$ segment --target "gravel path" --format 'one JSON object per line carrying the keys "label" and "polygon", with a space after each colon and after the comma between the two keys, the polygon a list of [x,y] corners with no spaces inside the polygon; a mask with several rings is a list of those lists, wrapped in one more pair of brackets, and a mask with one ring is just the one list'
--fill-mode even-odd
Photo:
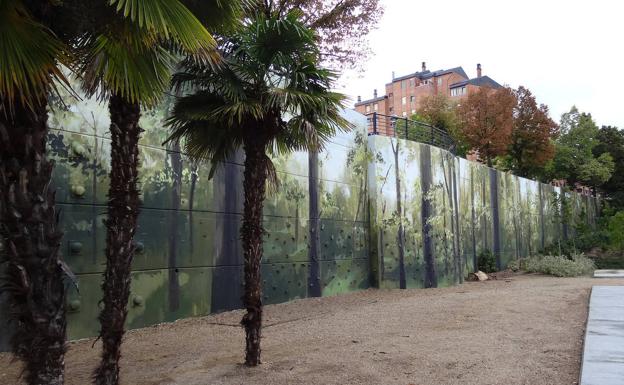
{"label": "gravel path", "polygon": [[[573,385],[578,379],[583,335],[587,314],[588,297],[592,285],[623,285],[624,280],[599,280],[588,278],[555,278],[533,275],[521,275],[495,281],[463,284],[457,287],[425,290],[387,291],[372,290],[328,298],[302,300],[266,307],[263,346],[263,366],[252,369],[241,366],[244,342],[243,330],[237,325],[243,312],[236,311],[128,332],[125,340],[122,375],[124,385],[291,384],[399,384],[403,385],[482,384],[562,384]],[[92,348],[92,339],[70,344],[67,360],[67,384],[86,385],[97,359],[100,344]],[[15,385],[20,364],[12,363],[8,354],[0,354],[0,384]]]}

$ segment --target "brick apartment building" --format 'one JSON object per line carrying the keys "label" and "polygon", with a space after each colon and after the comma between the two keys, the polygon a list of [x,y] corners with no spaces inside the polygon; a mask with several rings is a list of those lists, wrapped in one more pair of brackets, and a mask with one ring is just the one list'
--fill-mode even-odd
{"label": "brick apartment building", "polygon": [[373,99],[363,100],[358,95],[358,101],[355,105],[355,110],[363,114],[377,113],[391,116],[408,117],[416,112],[423,97],[438,94],[444,94],[452,99],[459,99],[481,87],[498,88],[503,87],[488,76],[482,75],[481,65],[477,63],[477,77],[470,79],[462,67],[457,67],[446,70],[430,71],[426,69],[426,63],[422,62],[422,71],[399,77],[394,77],[391,83],[386,84],[386,94],[379,97],[375,89]]}

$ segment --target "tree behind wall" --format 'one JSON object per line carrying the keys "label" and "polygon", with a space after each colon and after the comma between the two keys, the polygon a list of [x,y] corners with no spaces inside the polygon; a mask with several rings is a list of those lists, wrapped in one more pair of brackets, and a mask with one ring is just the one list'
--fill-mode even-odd
{"label": "tree behind wall", "polygon": [[477,91],[471,93],[462,102],[458,109],[462,135],[471,149],[476,150],[480,158],[491,167],[495,157],[505,154],[511,141],[511,136],[513,128],[513,109],[515,105],[515,97],[511,89],[507,88],[494,89],[482,87]]}
{"label": "tree behind wall", "polygon": [[593,155],[600,157],[602,154],[609,153],[613,159],[614,165],[614,171],[610,179],[601,185],[601,190],[605,195],[612,207],[618,210],[624,209],[624,131],[612,126],[604,126],[600,128],[598,135],[598,143],[593,150]]}
{"label": "tree behind wall", "polygon": [[546,173],[550,179],[565,179],[572,188],[577,183],[592,187],[595,193],[601,185],[609,180],[614,170],[613,158],[609,152],[594,153],[594,149],[599,145],[599,130],[590,114],[580,112],[576,107],[572,107],[570,111],[562,115],[560,126],[561,134],[555,143],[555,156],[546,168]]}
{"label": "tree behind wall", "polygon": [[443,94],[436,94],[429,96],[424,96],[420,102],[417,114],[412,117],[412,120],[423,121],[449,133],[455,143],[454,153],[459,156],[465,156],[470,149],[460,129],[460,125],[456,103],[452,102],[449,97]]}
{"label": "tree behind wall", "polygon": [[558,126],[549,116],[548,108],[545,104],[538,105],[534,96],[527,88],[521,86],[513,92],[516,99],[516,104],[513,111],[513,128],[511,134],[511,141],[504,162],[507,168],[516,175],[528,178],[535,178],[542,175],[544,166],[554,157],[555,149],[553,141],[558,136]]}
{"label": "tree behind wall", "polygon": [[302,22],[308,27],[314,29],[318,33],[320,53],[323,63],[331,68],[342,70],[346,67],[358,69],[363,69],[363,65],[371,53],[366,37],[376,27],[384,12],[379,0],[276,0],[273,5],[273,9],[283,16],[294,8],[303,12]]}

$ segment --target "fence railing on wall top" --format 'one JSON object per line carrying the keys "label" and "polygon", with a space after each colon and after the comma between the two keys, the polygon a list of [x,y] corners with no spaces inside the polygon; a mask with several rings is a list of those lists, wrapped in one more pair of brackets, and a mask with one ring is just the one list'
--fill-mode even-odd
{"label": "fence railing on wall top", "polygon": [[386,115],[377,113],[366,114],[368,123],[368,129],[369,135],[377,135],[390,136],[432,145],[449,151],[455,153],[456,143],[447,131],[426,123],[402,117]]}

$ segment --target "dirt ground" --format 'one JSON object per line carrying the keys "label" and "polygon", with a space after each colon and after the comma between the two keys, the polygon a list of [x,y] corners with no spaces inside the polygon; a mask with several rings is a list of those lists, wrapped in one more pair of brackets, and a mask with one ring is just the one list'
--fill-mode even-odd
{"label": "dirt ground", "polygon": [[[399,384],[403,385],[450,384],[528,384],[532,385],[575,384],[578,380],[583,336],[588,306],[588,297],[592,284],[623,285],[624,280],[599,280],[588,278],[555,278],[532,275],[520,275],[487,282],[469,282],[457,287],[425,290],[387,291],[372,290],[328,298],[302,300],[266,307],[263,346],[263,365],[253,369],[242,367],[244,339],[243,331],[237,324],[243,312],[237,311],[131,331],[125,339],[122,363],[123,385],[281,384]],[[66,360],[68,385],[86,385],[97,360],[100,344],[92,348],[92,339],[71,343]],[[18,384],[19,363],[11,363],[10,354],[0,354],[0,384]]]}

